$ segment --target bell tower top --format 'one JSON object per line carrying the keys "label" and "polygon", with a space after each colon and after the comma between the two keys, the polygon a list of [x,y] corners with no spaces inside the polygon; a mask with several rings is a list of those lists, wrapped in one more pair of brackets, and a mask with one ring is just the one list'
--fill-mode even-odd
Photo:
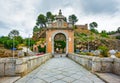
{"label": "bell tower top", "polygon": [[59,11],[59,15],[62,15],[61,8]]}
{"label": "bell tower top", "polygon": [[72,23],[71,19],[69,19],[69,23],[65,21],[65,18],[62,14],[62,12],[60,8],[58,15],[56,15],[55,20],[53,23],[49,18],[48,23],[48,27],[51,28],[69,28],[67,27],[71,28],[72,27]]}
{"label": "bell tower top", "polygon": [[61,10],[60,8],[59,13],[56,17],[56,21],[58,19],[64,19],[65,18],[62,14]]}

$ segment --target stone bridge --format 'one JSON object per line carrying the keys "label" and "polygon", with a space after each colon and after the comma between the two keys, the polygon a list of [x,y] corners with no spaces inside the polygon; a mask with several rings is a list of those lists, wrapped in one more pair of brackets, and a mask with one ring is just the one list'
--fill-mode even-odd
{"label": "stone bridge", "polygon": [[[120,75],[120,59],[105,58],[103,60],[103,58],[101,59],[97,57],[91,57],[74,54],[69,54],[68,57],[66,57],[63,55],[56,55],[53,59],[51,54],[46,54],[42,56],[35,56],[22,58],[14,59],[9,59],[1,58],[0,61],[0,76],[21,76],[23,77],[15,82],[16,83],[105,83],[104,81],[97,77],[94,73],[97,72],[109,72],[114,73],[118,75]],[[88,71],[89,70],[91,71]]]}

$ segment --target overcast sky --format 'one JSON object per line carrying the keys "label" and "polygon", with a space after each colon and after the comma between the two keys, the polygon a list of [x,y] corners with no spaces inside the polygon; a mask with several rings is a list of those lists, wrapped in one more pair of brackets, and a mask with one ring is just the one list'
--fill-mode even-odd
{"label": "overcast sky", "polygon": [[78,20],[77,24],[88,24],[94,21],[98,23],[98,29],[99,31],[104,30],[110,31],[115,30],[117,30],[118,27],[120,27],[120,0],[0,0],[0,36],[5,35],[7,35],[12,29],[16,29],[19,30],[21,36],[28,37],[30,33],[31,34],[32,34],[32,30],[35,24],[37,17],[40,13],[44,14],[49,11],[50,11],[54,14],[58,14],[59,9],[61,9],[64,16],[68,17],[69,15],[74,14],[78,17],[79,21]]}

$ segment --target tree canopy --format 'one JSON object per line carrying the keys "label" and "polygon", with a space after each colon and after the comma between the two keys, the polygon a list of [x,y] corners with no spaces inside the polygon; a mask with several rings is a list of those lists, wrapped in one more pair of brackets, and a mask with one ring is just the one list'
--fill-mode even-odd
{"label": "tree canopy", "polygon": [[78,20],[76,15],[74,14],[73,14],[69,16],[69,19],[73,20],[72,21],[73,26]]}
{"label": "tree canopy", "polygon": [[9,38],[12,38],[16,36],[19,36],[19,31],[17,30],[14,30],[10,31],[10,33],[8,35]]}
{"label": "tree canopy", "polygon": [[[50,18],[52,22],[53,21],[55,20],[55,16],[57,16],[53,14],[49,11],[45,14],[47,15],[42,14],[38,14],[40,15],[38,16],[36,21],[36,25],[33,29],[33,31],[37,31],[39,27],[40,28],[46,28],[47,27],[47,23]],[[73,26],[77,21],[78,21],[77,16],[74,14],[70,15],[69,18],[71,18]],[[64,21],[68,22],[67,21],[67,18],[65,17]]]}
{"label": "tree canopy", "polygon": [[33,31],[34,32],[36,32],[40,30],[41,29],[37,27],[39,26],[34,26]]}
{"label": "tree canopy", "polygon": [[46,25],[47,19],[46,21],[46,16],[45,16],[42,14],[40,14],[37,19],[36,25],[41,27],[43,27],[41,28],[46,27]]}
{"label": "tree canopy", "polygon": [[46,15],[47,23],[49,18],[50,19],[53,21],[55,20],[55,14],[54,16],[51,12],[47,12]]}
{"label": "tree canopy", "polygon": [[120,27],[118,27],[117,32],[120,33]]}
{"label": "tree canopy", "polygon": [[90,29],[94,29],[98,27],[98,24],[95,22],[93,22],[89,24],[90,28]]}

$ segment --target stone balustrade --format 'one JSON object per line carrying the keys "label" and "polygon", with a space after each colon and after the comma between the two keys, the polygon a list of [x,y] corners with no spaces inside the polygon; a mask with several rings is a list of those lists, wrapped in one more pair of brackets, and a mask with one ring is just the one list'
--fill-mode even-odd
{"label": "stone balustrade", "polygon": [[45,62],[53,56],[50,54],[45,54],[41,56],[34,56],[19,58],[13,58],[15,59],[11,58],[0,58],[0,76],[13,76],[18,75],[22,76],[30,72],[39,66],[43,63]]}
{"label": "stone balustrade", "polygon": [[102,72],[113,73],[119,75],[120,75],[120,58],[108,58],[110,57],[106,58],[103,58],[91,56],[80,55],[76,54],[69,54],[68,57],[75,61],[87,69],[92,71],[93,72]]}

